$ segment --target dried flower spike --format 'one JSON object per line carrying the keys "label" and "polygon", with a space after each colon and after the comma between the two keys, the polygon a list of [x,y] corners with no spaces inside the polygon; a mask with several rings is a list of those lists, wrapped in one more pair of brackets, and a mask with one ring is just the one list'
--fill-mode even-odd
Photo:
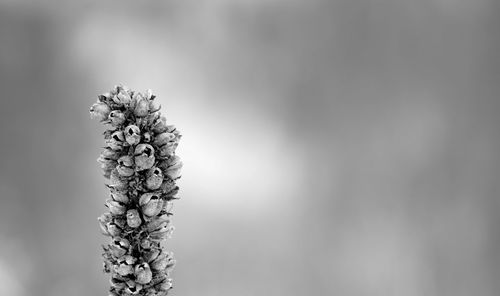
{"label": "dried flower spike", "polygon": [[110,238],[110,242],[103,246],[104,272],[111,273],[109,295],[116,296],[131,295],[154,296],[165,296],[172,287],[172,279],[168,276],[175,263],[172,253],[165,250],[162,243],[172,232],[174,228],[171,224],[171,204],[179,190],[174,181],[180,178],[181,160],[174,154],[181,136],[179,132],[174,126],[166,124],[166,118],[160,115],[154,101],[156,96],[149,90],[145,93],[133,91],[124,86],[118,85],[109,92],[98,96],[98,100],[90,109],[91,116],[110,126],[104,134],[106,146],[98,159],[105,177],[109,179],[110,198],[104,203],[109,210],[97,219],[102,233]]}

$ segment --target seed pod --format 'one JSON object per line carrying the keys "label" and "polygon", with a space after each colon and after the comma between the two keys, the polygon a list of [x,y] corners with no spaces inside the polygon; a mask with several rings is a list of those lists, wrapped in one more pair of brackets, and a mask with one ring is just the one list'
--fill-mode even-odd
{"label": "seed pod", "polygon": [[126,215],[127,217],[127,222],[128,226],[133,227],[131,228],[136,228],[140,226],[142,222],[138,211],[135,209],[131,209],[129,210],[128,210]]}
{"label": "seed pod", "polygon": [[142,238],[140,245],[142,249],[146,250],[150,250],[154,245],[152,241],[147,237],[143,239]]}
{"label": "seed pod", "polygon": [[125,138],[122,131],[117,131],[112,134],[111,135],[110,140],[109,138],[106,142],[109,148],[116,151],[122,149],[124,144]]}
{"label": "seed pod", "polygon": [[148,115],[149,109],[149,103],[147,99],[143,97],[140,93],[137,93],[135,97],[136,103],[135,109],[134,110],[134,114],[138,117],[144,117]]}
{"label": "seed pod", "polygon": [[153,144],[158,146],[162,146],[175,139],[175,135],[171,133],[167,132],[163,132],[155,137]]}
{"label": "seed pod", "polygon": [[134,273],[134,263],[136,262],[136,258],[130,255],[126,255],[118,259],[117,264],[116,266],[115,264],[115,270],[119,275],[126,276],[130,274]]}
{"label": "seed pod", "polygon": [[136,146],[134,153],[135,157],[136,171],[140,171],[145,170],[150,168],[154,165],[155,159],[154,154],[154,150],[152,146],[148,144],[140,144]]}
{"label": "seed pod", "polygon": [[117,168],[116,168],[112,170],[110,176],[110,186],[118,190],[125,190],[128,186],[128,181],[120,176],[119,172],[118,172]]}
{"label": "seed pod", "polygon": [[126,192],[115,191],[111,193],[111,198],[116,201],[121,203],[126,204],[129,202],[129,198]]}
{"label": "seed pod", "polygon": [[121,112],[117,110],[114,110],[109,113],[108,118],[110,121],[112,126],[117,127],[124,123],[126,119],[124,114]]}
{"label": "seed pod", "polygon": [[131,280],[130,280],[126,282],[127,286],[125,289],[126,292],[131,294],[132,295],[137,295],[142,289],[142,285],[135,282]]}
{"label": "seed pod", "polygon": [[144,262],[140,264],[135,266],[135,270],[134,270],[136,278],[136,282],[140,284],[146,284],[150,282],[152,278],[152,273],[148,263]]}
{"label": "seed pod", "polygon": [[147,224],[147,228],[146,229],[150,232],[160,229],[166,222],[166,224],[170,224],[171,223],[171,219],[168,213],[162,213],[154,218]]}
{"label": "seed pod", "polygon": [[118,258],[126,254],[130,245],[129,241],[123,238],[117,237],[115,237],[112,241],[109,246],[109,249],[112,255],[116,258]]}
{"label": "seed pod", "polygon": [[150,232],[150,236],[155,239],[162,239],[171,238],[172,234],[175,229],[175,228],[173,225],[163,224],[162,227],[154,231]]}
{"label": "seed pod", "polygon": [[152,250],[145,252],[143,257],[146,262],[150,262],[154,260],[159,256],[160,252],[161,251],[157,249],[153,249],[155,250]]}
{"label": "seed pod", "polygon": [[147,143],[151,142],[152,137],[150,133],[148,132],[147,132],[143,134],[143,142]]}
{"label": "seed pod", "polygon": [[172,284],[172,280],[170,278],[166,278],[165,280],[161,282],[161,283],[158,287],[159,290],[161,291],[165,291],[165,292],[170,290],[171,289],[173,285]]}
{"label": "seed pod", "polygon": [[139,143],[141,138],[140,131],[139,127],[138,127],[135,125],[130,125],[126,127],[124,132],[127,143],[131,145],[135,145]]}
{"label": "seed pod", "polygon": [[139,204],[141,207],[143,214],[150,217],[154,216],[159,214],[162,209],[163,205],[163,201],[157,194],[153,193],[144,193],[139,200]]}
{"label": "seed pod", "polygon": [[98,97],[98,101],[104,103],[112,97],[112,94],[110,92],[106,92],[106,93],[101,94],[96,97]]}
{"label": "seed pod", "polygon": [[100,120],[101,121],[103,121],[107,119],[109,114],[111,110],[109,106],[106,104],[102,102],[98,102],[98,103],[93,104],[89,110],[92,118],[96,118]]}
{"label": "seed pod", "polygon": [[126,283],[120,279],[116,277],[112,277],[110,280],[110,283],[111,287],[115,289],[120,291],[126,287]]}
{"label": "seed pod", "polygon": [[166,252],[168,253],[161,254],[157,259],[153,260],[150,264],[151,269],[155,270],[160,271],[167,269],[169,269],[169,270],[173,268],[175,264],[175,260],[173,258],[173,253],[171,252]]}
{"label": "seed pod", "polygon": [[133,175],[134,173],[133,164],[134,166],[133,159],[131,156],[126,155],[121,157],[120,157],[117,162],[118,164],[117,169],[119,174],[124,177],[129,177]]}
{"label": "seed pod", "polygon": [[111,213],[116,215],[120,215],[125,213],[126,207],[122,204],[118,202],[111,199],[109,199],[106,201],[106,205],[109,209]]}
{"label": "seed pod", "polygon": [[152,128],[153,131],[157,134],[159,134],[167,131],[166,118],[162,116],[161,117],[157,119]]}
{"label": "seed pod", "polygon": [[107,223],[109,223],[110,222],[112,217],[111,214],[107,213],[104,214],[97,218],[101,231],[104,235],[110,235],[107,228]]}
{"label": "seed pod", "polygon": [[120,91],[116,96],[117,99],[120,103],[124,105],[128,105],[130,103],[131,99],[130,95],[125,91],[124,90],[120,90]]}
{"label": "seed pod", "polygon": [[161,185],[163,181],[163,176],[162,170],[156,167],[152,167],[154,168],[149,169],[147,173],[146,174],[146,179],[145,184],[146,188],[151,189],[149,190],[154,190],[158,189]]}
{"label": "seed pod", "polygon": [[122,230],[115,222],[110,222],[106,225],[107,227],[107,229],[110,235],[114,237],[115,236],[117,236],[121,234]]}
{"label": "seed pod", "polygon": [[107,148],[101,152],[101,157],[105,158],[103,159],[117,160],[119,157],[120,152]]}
{"label": "seed pod", "polygon": [[161,157],[165,157],[172,156],[174,153],[177,146],[178,145],[174,142],[170,142],[160,147],[158,153]]}

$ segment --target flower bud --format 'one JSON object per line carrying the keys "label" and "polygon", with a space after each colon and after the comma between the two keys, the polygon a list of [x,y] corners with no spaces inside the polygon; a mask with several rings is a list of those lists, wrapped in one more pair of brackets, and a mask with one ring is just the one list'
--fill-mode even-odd
{"label": "flower bud", "polygon": [[124,123],[126,119],[124,114],[121,112],[117,110],[114,110],[109,113],[108,117],[112,125],[116,127],[119,126]]}
{"label": "flower bud", "polygon": [[156,136],[154,140],[153,144],[157,146],[162,146],[175,139],[175,135],[171,133],[167,132],[165,132]]}
{"label": "flower bud", "polygon": [[152,146],[148,144],[140,144],[136,146],[134,154],[135,158],[136,170],[139,171],[145,170],[150,168],[154,165],[155,159],[154,154],[154,150]]}
{"label": "flower bud", "polygon": [[131,145],[135,145],[139,143],[141,138],[140,131],[139,127],[138,127],[135,125],[130,125],[126,127],[124,132],[126,141]]}
{"label": "flower bud", "polygon": [[152,273],[148,263],[143,262],[142,264],[136,265],[135,270],[134,270],[136,278],[136,282],[140,284],[146,284],[150,282],[152,278]]}
{"label": "flower bud", "polygon": [[163,181],[163,176],[162,170],[156,167],[152,167],[154,168],[149,169],[147,173],[146,174],[146,182],[145,187],[151,190],[155,190],[158,189],[161,185]]}
{"label": "flower bud", "polygon": [[112,134],[111,135],[110,139],[109,139],[105,142],[107,143],[109,148],[116,151],[117,150],[121,150],[123,146],[123,142],[125,141],[125,138],[122,131],[117,131]]}
{"label": "flower bud", "polygon": [[123,238],[117,237],[115,237],[110,244],[109,247],[111,254],[116,258],[118,258],[126,254],[130,245],[129,241]]}
{"label": "flower bud", "polygon": [[92,118],[96,118],[100,120],[101,121],[103,121],[107,119],[110,112],[111,111],[109,106],[106,104],[102,102],[98,102],[98,103],[93,104],[89,110]]}
{"label": "flower bud", "polygon": [[130,255],[126,255],[118,259],[117,263],[118,263],[115,267],[115,273],[116,271],[119,275],[126,276],[130,274],[134,273],[134,263],[136,262],[136,258]]}
{"label": "flower bud", "polygon": [[133,227],[131,228],[136,228],[141,225],[142,222],[138,211],[135,209],[131,209],[129,210],[128,210],[126,215],[127,217],[127,222],[128,226]]}
{"label": "flower bud", "polygon": [[116,215],[120,215],[125,213],[126,207],[122,204],[118,202],[111,199],[109,199],[106,201],[106,205],[109,209],[111,213]]}
{"label": "flower bud", "polygon": [[117,162],[118,164],[117,169],[119,174],[124,177],[129,177],[133,175],[134,174],[133,163],[133,158],[130,156],[126,155],[121,157],[120,157]]}
{"label": "flower bud", "polygon": [[129,202],[129,198],[126,192],[115,191],[111,193],[111,198],[116,201],[119,202],[126,204]]}
{"label": "flower bud", "polygon": [[159,196],[158,194],[152,193],[144,193],[139,200],[139,204],[141,207],[143,214],[150,217],[154,216],[159,214],[162,209],[163,205],[163,201]]}
{"label": "flower bud", "polygon": [[135,97],[136,103],[134,111],[134,114],[138,117],[144,117],[148,115],[149,109],[149,101],[145,98],[139,93],[137,93]]}
{"label": "flower bud", "polygon": [[181,169],[183,164],[182,163],[178,157],[174,156],[174,160],[172,161],[170,166],[165,170],[165,175],[169,178],[173,180],[177,179],[178,178],[181,176]]}

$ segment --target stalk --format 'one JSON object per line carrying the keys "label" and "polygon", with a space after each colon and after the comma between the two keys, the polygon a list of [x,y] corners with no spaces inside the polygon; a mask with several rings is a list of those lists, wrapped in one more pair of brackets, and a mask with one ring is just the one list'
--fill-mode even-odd
{"label": "stalk", "polygon": [[167,295],[172,287],[171,271],[175,264],[172,252],[168,252],[164,247],[164,243],[173,232],[171,207],[179,189],[175,181],[180,178],[181,162],[175,151],[181,136],[178,130],[172,125],[167,125],[166,118],[161,115],[154,101],[155,97],[149,89],[146,93],[137,92],[120,85],[109,92],[98,96],[98,100],[90,109],[91,117],[96,118],[109,127],[104,133],[106,146],[98,159],[104,175],[110,181],[106,185],[111,193],[105,204],[108,211],[98,218],[102,233],[110,238],[109,243],[103,246],[104,272],[111,274],[109,296],[126,296],[130,295],[161,296]]}

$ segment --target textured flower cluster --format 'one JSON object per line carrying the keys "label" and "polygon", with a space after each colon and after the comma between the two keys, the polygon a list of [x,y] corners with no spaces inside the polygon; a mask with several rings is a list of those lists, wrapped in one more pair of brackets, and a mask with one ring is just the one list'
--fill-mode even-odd
{"label": "textured flower cluster", "polygon": [[170,236],[174,228],[171,223],[171,205],[179,189],[175,182],[180,176],[181,162],[175,151],[181,136],[173,125],[167,125],[165,117],[161,116],[154,102],[155,97],[152,92],[142,93],[133,91],[123,86],[116,86],[112,91],[98,96],[98,100],[90,109],[91,116],[112,127],[104,133],[106,146],[98,159],[100,163],[105,177],[109,179],[110,198],[105,202],[109,212],[104,213],[98,220],[103,234],[111,238],[109,244],[103,246],[104,271],[111,274],[110,296],[136,295],[153,296],[166,295],[173,285],[169,274],[175,263],[172,253],[166,251],[161,243]]}

